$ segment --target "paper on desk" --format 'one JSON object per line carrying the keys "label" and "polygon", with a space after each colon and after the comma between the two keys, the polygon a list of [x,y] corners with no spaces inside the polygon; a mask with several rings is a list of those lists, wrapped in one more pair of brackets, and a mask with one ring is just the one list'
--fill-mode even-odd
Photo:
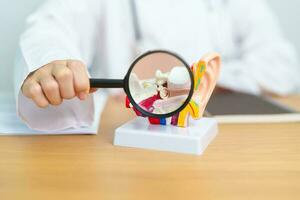
{"label": "paper on desk", "polygon": [[[96,134],[97,132],[100,113],[99,112],[102,108],[96,105],[96,110],[97,116],[94,121],[98,123],[94,123],[92,127],[85,127],[78,129],[67,129],[65,130],[48,132],[36,131],[27,127],[18,117],[16,113],[15,101],[13,95],[7,94],[9,95],[0,95],[0,135],[42,135],[47,134],[51,135],[68,134]],[[97,99],[97,103],[98,105],[102,105],[105,103],[106,97],[102,96]]]}

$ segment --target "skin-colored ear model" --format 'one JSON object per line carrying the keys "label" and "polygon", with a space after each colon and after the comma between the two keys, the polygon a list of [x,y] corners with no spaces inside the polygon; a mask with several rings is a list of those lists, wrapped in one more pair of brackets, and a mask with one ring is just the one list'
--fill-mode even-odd
{"label": "skin-colored ear model", "polygon": [[221,63],[221,59],[219,54],[217,53],[210,53],[205,55],[201,58],[200,63],[202,63],[206,66],[206,70],[202,78],[200,83],[199,88],[195,89],[193,98],[198,104],[200,108],[199,114],[200,116],[198,117],[202,117],[203,114],[209,100],[216,86],[218,78],[219,78]]}
{"label": "skin-colored ear model", "polygon": [[180,112],[176,118],[177,123],[172,124],[181,127],[186,127],[188,124],[188,120],[190,116],[194,119],[198,119],[202,117],[205,109],[210,98],[216,85],[219,76],[221,64],[221,59],[219,53],[208,53],[201,58],[199,62],[195,63],[192,67],[192,69],[194,76],[194,80],[195,84],[194,93],[192,99],[185,109]]}
{"label": "skin-colored ear model", "polygon": [[[171,117],[171,124],[180,127],[184,127],[188,126],[188,121],[190,117],[197,119],[201,118],[216,85],[219,76],[221,64],[221,59],[219,53],[209,53],[205,55],[197,62],[191,67],[194,77],[194,82],[195,84],[193,97],[187,106],[179,113]],[[167,125],[167,119],[163,118],[155,118],[149,117],[148,119],[151,124],[163,125]],[[140,112],[130,105],[128,98],[126,100],[126,106],[134,110],[138,116],[142,116]]]}

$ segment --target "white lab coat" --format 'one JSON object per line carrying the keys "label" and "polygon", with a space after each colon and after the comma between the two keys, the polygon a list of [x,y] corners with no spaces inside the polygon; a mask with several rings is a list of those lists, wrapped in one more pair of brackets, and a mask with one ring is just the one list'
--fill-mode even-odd
{"label": "white lab coat", "polygon": [[242,1],[230,0],[136,0],[141,31],[144,39],[138,44],[135,40],[130,6],[128,0],[49,0],[27,19],[26,29],[20,40],[20,53],[17,59],[16,70],[16,90],[18,114],[30,128],[41,130],[56,130],[68,128],[78,128],[84,126],[89,126],[93,123],[94,115],[99,115],[100,107],[95,114],[94,100],[91,95],[84,103],[76,99],[65,101],[59,106],[50,106],[45,109],[38,108],[32,101],[22,95],[20,88],[23,81],[29,73],[54,60],[71,59],[80,60],[88,66],[91,76],[96,77],[123,78],[134,55],[134,49],[138,48],[143,51],[159,48],[168,49],[179,53],[190,63],[197,61],[205,53],[213,50],[220,52],[223,58],[223,67],[219,81],[219,85],[236,90],[258,94],[265,90],[280,94],[287,94],[294,91],[299,85],[299,68],[294,49],[282,36],[277,22],[269,8],[263,0]]}

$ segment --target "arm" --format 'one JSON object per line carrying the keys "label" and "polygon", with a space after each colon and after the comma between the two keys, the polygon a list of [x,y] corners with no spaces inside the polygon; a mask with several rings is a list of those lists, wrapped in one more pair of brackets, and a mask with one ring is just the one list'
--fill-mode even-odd
{"label": "arm", "polygon": [[261,0],[256,0],[249,2],[237,2],[235,1],[229,2],[229,11],[232,15],[232,20],[235,37],[240,54],[239,58],[231,58],[223,61],[223,65],[224,67],[219,82],[221,86],[232,88],[236,90],[245,91],[256,94],[260,94],[264,92],[268,92],[281,95],[285,95],[296,91],[300,84],[298,77],[300,73],[300,68],[295,51],[289,42],[285,40],[280,30],[276,19],[271,11],[265,2]]}
{"label": "arm", "polygon": [[[87,68],[92,62],[95,47],[94,42],[96,38],[96,31],[100,10],[100,1],[62,0],[52,0],[47,2],[38,10],[27,19],[26,30],[21,37],[20,42],[19,54],[16,60],[15,76],[15,80],[17,103],[17,111],[19,115],[27,125],[34,129],[43,130],[55,130],[69,128],[74,128],[91,125],[93,121],[93,114],[94,108],[92,96],[86,96],[89,89]],[[74,91],[69,90],[65,88],[74,88]],[[69,99],[71,100],[61,101],[64,99]],[[72,98],[78,95],[78,98]]]}

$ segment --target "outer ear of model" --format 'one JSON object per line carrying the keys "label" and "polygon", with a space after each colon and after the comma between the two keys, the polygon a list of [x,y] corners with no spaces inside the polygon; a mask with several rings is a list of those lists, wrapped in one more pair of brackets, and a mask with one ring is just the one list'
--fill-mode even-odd
{"label": "outer ear of model", "polygon": [[[192,98],[186,107],[180,112],[176,114],[169,118],[153,118],[149,117],[148,119],[151,124],[164,125],[171,124],[175,126],[183,127],[187,127],[190,120],[196,120],[202,117],[207,104],[212,94],[217,82],[219,76],[221,64],[221,59],[219,53],[208,53],[202,57],[199,61],[193,64],[191,68],[194,76],[194,92]],[[156,74],[156,80],[162,85],[167,82],[168,88],[171,92],[174,89],[175,92],[177,87],[181,87],[186,84],[189,79],[188,74],[184,73],[183,69],[179,66],[173,68],[171,72],[167,74],[161,73],[159,70]],[[170,104],[174,103],[167,100],[162,101],[156,101],[154,107],[164,107],[163,103],[164,104]],[[143,116],[133,107],[131,106],[127,98],[126,105],[128,108],[132,108],[138,116]],[[166,91],[161,90],[160,93],[161,98],[164,99],[164,95],[166,95]],[[170,101],[176,101],[176,98],[170,98]],[[135,80],[132,80],[131,84],[135,84]],[[149,93],[151,90],[149,87]]]}

